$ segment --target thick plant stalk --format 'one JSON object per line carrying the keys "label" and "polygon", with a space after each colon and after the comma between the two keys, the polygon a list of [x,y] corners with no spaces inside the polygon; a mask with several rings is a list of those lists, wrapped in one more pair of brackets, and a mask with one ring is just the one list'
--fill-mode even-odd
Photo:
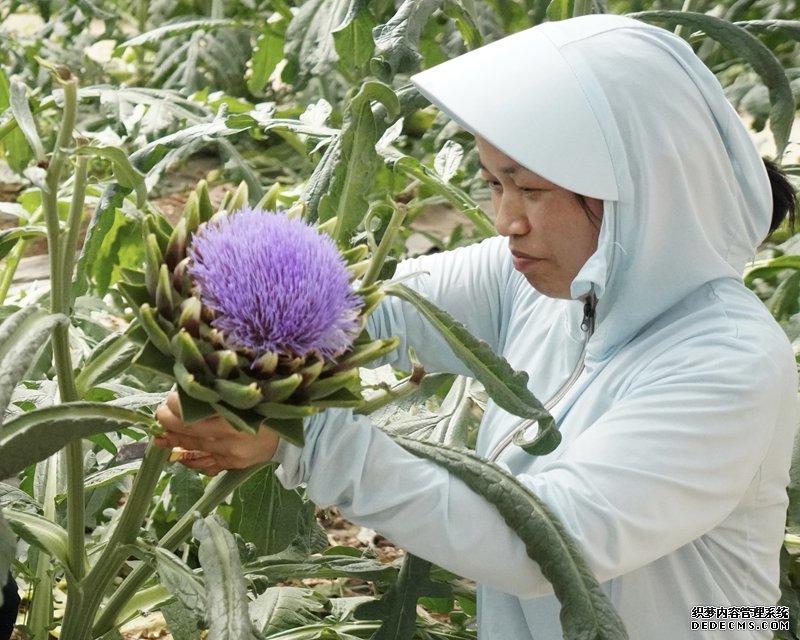
{"label": "thick plant stalk", "polygon": [[[201,497],[172,527],[159,541],[158,546],[172,551],[189,537],[198,513],[204,517],[225,500],[236,488],[269,463],[265,463],[244,469],[228,471],[212,480]],[[142,585],[153,573],[152,567],[146,563],[140,563],[126,578],[110,597],[98,616],[94,625],[94,636],[101,636],[113,627],[117,614]]]}
{"label": "thick plant stalk", "polygon": [[169,456],[169,451],[154,446],[150,443],[145,455],[120,518],[101,556],[84,580],[83,595],[78,609],[71,607],[68,599],[62,630],[62,637],[77,640],[89,639],[92,628],[92,615],[98,608],[105,593],[129,555],[127,546],[136,540],[141,525],[150,507],[154,490],[164,465]]}
{"label": "thick plant stalk", "polygon": [[394,208],[393,213],[386,230],[377,249],[372,257],[369,268],[362,281],[362,287],[367,287],[373,284],[377,281],[384,263],[390,252],[396,236],[401,228],[407,212],[406,206],[401,203],[392,203]]}

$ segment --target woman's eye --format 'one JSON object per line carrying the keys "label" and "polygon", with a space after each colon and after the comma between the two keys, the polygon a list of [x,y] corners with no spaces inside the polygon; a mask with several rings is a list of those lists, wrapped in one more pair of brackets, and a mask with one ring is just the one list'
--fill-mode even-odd
{"label": "woman's eye", "polygon": [[492,191],[500,191],[502,190],[502,186],[499,181],[493,180],[486,180],[487,187]]}

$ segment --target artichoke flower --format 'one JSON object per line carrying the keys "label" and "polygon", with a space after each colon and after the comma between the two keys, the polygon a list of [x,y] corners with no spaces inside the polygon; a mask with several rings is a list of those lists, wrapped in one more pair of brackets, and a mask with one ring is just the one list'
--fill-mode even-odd
{"label": "artichoke flower", "polygon": [[323,226],[315,227],[300,218],[244,206],[246,191],[244,185],[214,213],[204,182],[190,196],[182,216],[173,228],[164,217],[148,216],[144,222],[145,258],[144,272],[126,272],[120,289],[134,307],[145,340],[135,362],[169,376],[176,382],[184,420],[191,422],[219,413],[238,428],[251,431],[265,424],[293,443],[302,444],[302,419],[329,407],[358,407],[363,401],[359,368],[396,348],[398,340],[371,340],[364,330],[367,318],[384,295],[378,283],[360,288],[357,281],[369,265],[365,245],[341,252]]}

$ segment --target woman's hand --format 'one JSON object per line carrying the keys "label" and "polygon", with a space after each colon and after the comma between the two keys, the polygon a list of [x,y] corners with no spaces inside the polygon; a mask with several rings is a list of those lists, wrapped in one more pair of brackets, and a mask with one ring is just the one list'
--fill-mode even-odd
{"label": "woman's hand", "polygon": [[215,476],[222,470],[243,468],[271,460],[278,446],[279,436],[268,428],[261,428],[254,434],[237,430],[226,420],[220,416],[215,416],[190,424],[184,423],[180,414],[178,393],[173,392],[168,397],[166,403],[157,409],[156,417],[166,432],[154,439],[154,445],[169,449],[178,447],[186,450],[179,461],[189,468],[196,469],[209,476]]}

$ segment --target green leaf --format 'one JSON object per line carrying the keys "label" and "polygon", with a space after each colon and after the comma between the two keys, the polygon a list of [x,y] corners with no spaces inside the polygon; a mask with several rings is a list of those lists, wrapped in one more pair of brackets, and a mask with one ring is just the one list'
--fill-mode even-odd
{"label": "green leaf", "polygon": [[373,101],[383,104],[391,117],[399,114],[399,101],[391,88],[383,83],[369,81],[364,83],[348,107],[342,132],[341,155],[336,165],[333,182],[327,195],[320,201],[319,218],[322,222],[336,217],[336,226],[332,235],[341,247],[349,246],[351,236],[368,212],[369,204],[367,196],[372,191],[374,176],[377,170],[379,161],[375,146],[383,128],[376,120],[372,106]]}
{"label": "green leaf", "polygon": [[250,615],[256,628],[260,630],[267,637],[280,632],[298,628],[309,624],[318,623],[325,606],[318,594],[311,589],[289,586],[269,587],[250,604]]}
{"label": "green leaf", "polygon": [[284,488],[276,478],[274,467],[267,466],[249,479],[237,489],[233,496],[230,523],[231,531],[238,534],[255,545],[258,555],[271,555],[283,550],[291,543],[297,532],[298,517],[303,507],[303,500],[297,491]]}
{"label": "green leaf", "polygon": [[528,377],[526,373],[514,371],[505,359],[493,352],[488,345],[472,336],[462,324],[409,288],[400,284],[393,284],[385,287],[386,293],[400,298],[414,305],[441,334],[457,356],[470,370],[475,378],[484,385],[488,394],[498,406],[513,414],[539,423],[539,435],[535,440],[543,446],[534,449],[526,448],[531,454],[542,455],[551,451],[556,447],[560,438],[553,419],[541,403],[530,391],[527,385]]}
{"label": "green leaf", "polygon": [[209,623],[209,637],[218,640],[262,640],[249,617],[247,593],[236,543],[231,533],[224,526],[220,517],[211,515],[194,523],[193,535],[199,542],[198,556],[204,571],[206,586],[206,618]]}
{"label": "green leaf", "polygon": [[72,441],[99,433],[117,431],[137,425],[149,425],[153,420],[140,413],[102,403],[72,402],[50,407],[37,408],[8,420],[0,429],[0,477],[7,478],[34,463],[45,459]]}
{"label": "green leaf", "polygon": [[177,600],[161,606],[160,610],[164,617],[173,640],[201,640],[200,629],[200,620],[179,601]]}
{"label": "green leaf", "polygon": [[415,70],[422,56],[419,52],[420,37],[432,14],[442,6],[443,0],[405,0],[390,20],[376,28],[373,35],[377,50],[372,66],[373,73],[384,81],[388,81],[397,74]]}
{"label": "green leaf", "polygon": [[110,161],[112,165],[115,178],[125,189],[136,192],[136,203],[138,207],[143,207],[146,201],[147,191],[143,174],[133,167],[127,155],[122,149],[117,147],[83,146],[76,149],[76,155],[100,156]]}
{"label": "green leaf", "polygon": [[[11,117],[0,129],[0,149],[5,150],[4,157],[13,171],[21,174],[32,160],[32,151],[15,118]],[[0,67],[0,114],[10,108],[10,83],[4,70]]]}
{"label": "green leaf", "polygon": [[372,33],[377,23],[365,0],[351,0],[349,9],[343,21],[333,33],[336,50],[340,61],[344,68],[350,70],[360,70],[367,65],[375,49],[375,44],[372,37]]}
{"label": "green leaf", "polygon": [[254,95],[258,96],[262,95],[272,73],[283,57],[285,26],[285,22],[281,20],[269,20],[265,23],[262,31],[257,40],[251,60],[251,66],[252,72],[247,81],[248,90]]}
{"label": "green leaf", "polygon": [[312,77],[321,77],[333,70],[338,60],[333,34],[347,16],[350,0],[308,0],[300,6],[287,28],[285,52],[288,63],[283,75],[284,79],[300,88]]}
{"label": "green leaf", "polygon": [[178,557],[174,553],[157,546],[154,550],[159,581],[183,606],[198,618],[206,618],[206,590],[201,579]]}
{"label": "green leaf", "polygon": [[[48,341],[57,325],[68,323],[69,319],[61,314],[51,315],[45,308],[31,306],[23,308],[5,320],[0,327],[0,421],[8,405],[15,388],[32,365],[38,352]],[[4,475],[0,474],[3,479],[11,474]]]}
{"label": "green leaf", "polygon": [[0,259],[5,258],[20,240],[30,240],[47,237],[46,227],[36,226],[25,226],[23,227],[17,227],[5,230],[0,233]]}
{"label": "green leaf", "polygon": [[208,31],[223,28],[233,28],[241,26],[237,21],[228,19],[198,19],[173,23],[145,32],[130,39],[117,46],[117,51],[121,53],[126,48],[158,43],[163,40],[184,33],[194,33],[200,31]]}
{"label": "green leaf", "polygon": [[513,476],[494,463],[487,462],[469,451],[445,447],[407,438],[393,436],[396,442],[413,454],[432,461],[441,466],[495,506],[506,522],[519,536],[524,543],[529,557],[538,564],[544,577],[550,581],[561,606],[561,622],[564,640],[592,639],[599,640],[621,640],[627,637],[622,621],[605,593],[600,586],[574,543],[557,518],[542,501]]}
{"label": "green leaf", "polygon": [[110,335],[94,348],[76,376],[75,383],[78,393],[78,397],[83,397],[88,390],[99,383],[110,379],[127,370],[142,346],[129,333]]}
{"label": "green leaf", "polygon": [[447,200],[467,217],[484,237],[491,237],[496,235],[496,229],[491,218],[466,192],[454,185],[447,182],[439,175],[417,159],[410,156],[403,156],[399,158],[388,158],[384,159],[397,171],[401,172],[419,181],[432,190],[435,194],[443,197]]}
{"label": "green leaf", "polygon": [[193,470],[187,468],[182,465],[175,465],[176,468],[170,480],[170,493],[174,500],[176,516],[180,518],[189,513],[196,503],[203,495],[205,488],[205,484],[200,476]]}
{"label": "green leaf", "polygon": [[65,529],[44,516],[34,513],[12,509],[5,509],[3,513],[6,520],[15,534],[29,544],[33,545],[47,554],[56,558],[70,577],[74,574],[69,564],[68,535]]}
{"label": "green leaf", "polygon": [[773,294],[766,302],[766,306],[775,318],[780,321],[787,320],[797,313],[800,308],[800,271],[795,271],[780,283]]}
{"label": "green leaf", "polygon": [[573,16],[575,0],[552,0],[547,7],[546,13],[548,20],[553,21],[563,20]]}
{"label": "green leaf", "polygon": [[768,20],[755,20],[735,22],[734,24],[754,33],[779,33],[787,37],[800,41],[800,20],[791,20],[772,19]]}
{"label": "green leaf", "polygon": [[412,640],[416,631],[417,607],[418,600],[423,596],[434,597],[443,597],[451,595],[451,590],[448,584],[432,581],[430,577],[431,563],[411,554],[407,554],[404,559],[398,580],[380,600],[364,603],[355,610],[356,617],[363,620],[380,619],[383,623],[377,632],[372,636],[370,640]]}
{"label": "green leaf", "polygon": [[770,115],[770,125],[776,145],[776,159],[781,157],[787,145],[795,115],[795,103],[788,77],[781,63],[770,49],[744,28],[728,21],[711,15],[693,12],[662,10],[664,11],[645,11],[629,14],[632,17],[648,22],[666,23],[671,26],[683,25],[701,31],[747,61],[761,78],[768,90],[771,104]]}
{"label": "green leaf", "polygon": [[27,88],[21,83],[13,79],[10,81],[10,108],[33,153],[34,159],[38,162],[44,161],[45,157],[45,152],[27,98]]}
{"label": "green leaf", "polygon": [[[17,554],[16,536],[0,511],[0,576],[8,576]],[[0,605],[3,605],[3,595],[0,591]]]}

